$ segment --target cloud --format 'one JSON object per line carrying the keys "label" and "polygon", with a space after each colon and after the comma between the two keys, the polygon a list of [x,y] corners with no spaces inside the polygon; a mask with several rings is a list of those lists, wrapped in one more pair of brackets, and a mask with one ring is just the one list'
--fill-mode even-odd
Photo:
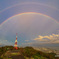
{"label": "cloud", "polygon": [[47,36],[43,36],[39,35],[38,38],[33,39],[36,41],[40,41],[46,43],[59,43],[59,34],[54,34]]}
{"label": "cloud", "polygon": [[30,40],[25,40],[27,42]]}
{"label": "cloud", "polygon": [[8,45],[12,45],[14,43],[7,41],[9,40],[6,40],[0,39],[0,44]]}

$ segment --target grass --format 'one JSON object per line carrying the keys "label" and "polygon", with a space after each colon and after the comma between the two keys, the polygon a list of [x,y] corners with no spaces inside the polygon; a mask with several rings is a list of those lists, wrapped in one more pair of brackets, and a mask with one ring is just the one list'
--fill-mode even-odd
{"label": "grass", "polygon": [[[29,57],[24,56],[25,59],[29,59]],[[32,56],[30,59],[34,59]]]}
{"label": "grass", "polygon": [[7,59],[11,59],[13,58],[9,58]]}
{"label": "grass", "polygon": [[20,55],[20,53],[11,53],[12,56],[16,55]]}

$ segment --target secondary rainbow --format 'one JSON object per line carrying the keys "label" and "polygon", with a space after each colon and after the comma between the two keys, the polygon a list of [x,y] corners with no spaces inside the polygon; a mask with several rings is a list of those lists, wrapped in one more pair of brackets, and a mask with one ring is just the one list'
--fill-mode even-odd
{"label": "secondary rainbow", "polygon": [[32,4],[40,5],[49,7],[50,8],[55,9],[59,11],[59,9],[55,8],[56,7],[48,6],[48,5],[36,2],[23,2],[25,3],[21,3],[14,5],[10,6],[6,8],[1,11],[0,12],[0,13],[11,8],[15,7],[19,5],[23,5]]}

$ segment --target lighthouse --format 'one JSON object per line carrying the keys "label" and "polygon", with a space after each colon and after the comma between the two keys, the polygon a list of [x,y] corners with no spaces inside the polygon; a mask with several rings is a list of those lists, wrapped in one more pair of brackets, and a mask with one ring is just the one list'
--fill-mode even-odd
{"label": "lighthouse", "polygon": [[14,47],[17,51],[18,48],[16,47],[18,46],[17,43],[17,32],[16,34],[16,38],[15,42]]}

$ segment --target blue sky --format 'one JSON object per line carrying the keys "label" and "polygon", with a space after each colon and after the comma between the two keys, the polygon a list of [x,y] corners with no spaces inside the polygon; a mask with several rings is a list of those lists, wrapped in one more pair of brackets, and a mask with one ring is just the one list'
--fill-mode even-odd
{"label": "blue sky", "polygon": [[[0,25],[1,23],[0,28],[0,44],[5,44],[12,45],[10,44],[14,45],[15,37],[16,37],[16,33],[18,33],[18,45],[22,45],[20,46],[26,45],[24,46],[29,45],[36,44],[36,46],[38,42],[39,46],[41,44],[50,44],[50,43],[54,44],[58,44],[59,42],[58,38],[59,40],[59,0],[0,0]],[[29,12],[34,12],[34,14],[31,13],[30,15]],[[20,15],[18,14],[23,13],[25,14]],[[15,17],[12,17],[13,16]],[[7,20],[9,21],[6,21]],[[4,22],[5,21],[7,22]]]}

